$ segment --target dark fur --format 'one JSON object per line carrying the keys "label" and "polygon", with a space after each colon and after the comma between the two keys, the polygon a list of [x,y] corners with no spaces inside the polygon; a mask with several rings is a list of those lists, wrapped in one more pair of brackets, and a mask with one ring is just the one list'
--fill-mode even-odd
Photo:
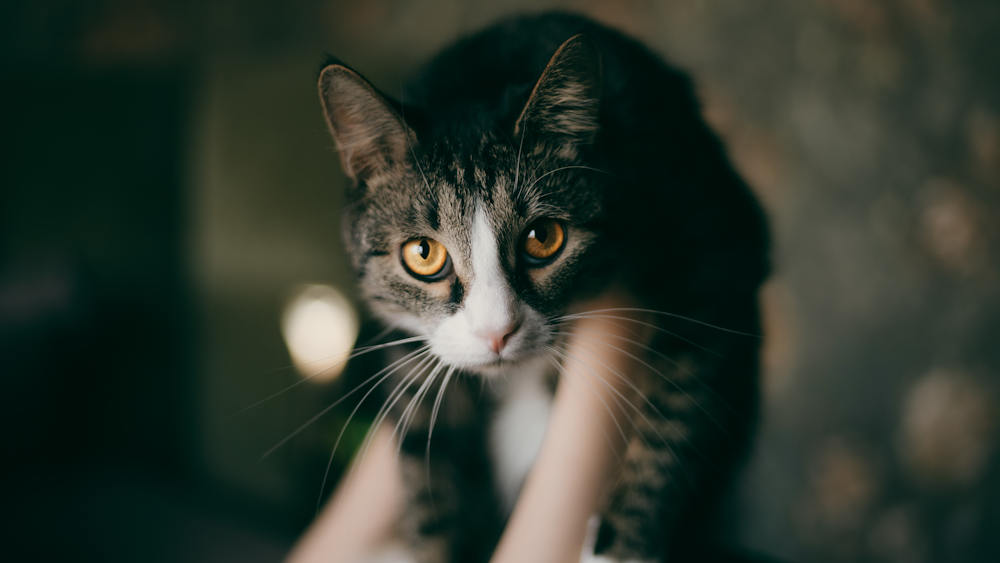
{"label": "dark fur", "polygon": [[[667,312],[745,333],[759,334],[757,292],[768,271],[766,223],[759,206],[727,160],[720,142],[703,122],[690,80],[629,38],[580,17],[554,14],[507,21],[456,44],[433,60],[406,93],[405,105],[387,96],[348,107],[333,89],[357,87],[358,78],[334,59],[321,79],[324,103],[336,138],[349,128],[367,143],[353,157],[341,146],[342,157],[354,182],[345,233],[363,292],[377,314],[388,320],[403,314],[431,323],[460,309],[470,281],[455,275],[439,293],[398,275],[398,244],[410,237],[437,235],[458,259],[471,255],[467,230],[477,201],[498,226],[504,271],[520,299],[551,319],[573,304],[616,283],[644,308]],[[689,530],[723,490],[750,440],[757,407],[758,338],[713,329],[674,317],[657,316],[659,331],[649,345],[655,351],[642,359],[670,378],[639,377],[637,382],[658,412],[643,403],[647,420],[634,416],[639,436],[631,441],[602,516],[596,551],[616,559],[666,559],[694,536]],[[493,486],[485,435],[494,404],[475,375],[452,378],[433,435],[429,487],[424,459],[431,403],[438,385],[418,407],[401,447],[410,498],[400,531],[421,561],[487,561],[505,523]],[[515,250],[525,225],[541,215],[565,221],[575,245],[551,272],[528,271]],[[592,39],[575,44],[572,60],[550,70],[556,77],[538,82],[559,46],[580,32]],[[546,89],[568,85],[582,92],[566,106],[551,107]],[[394,407],[397,421],[419,382]],[[568,164],[596,169],[568,169],[545,176],[547,172]],[[520,193],[510,193],[514,177],[519,176]],[[586,104],[590,95],[599,96],[599,107]],[[599,50],[596,66],[589,50]]]}

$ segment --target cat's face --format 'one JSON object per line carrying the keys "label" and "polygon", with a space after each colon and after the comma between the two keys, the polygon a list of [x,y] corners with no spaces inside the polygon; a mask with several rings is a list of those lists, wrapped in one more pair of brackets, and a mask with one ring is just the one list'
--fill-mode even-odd
{"label": "cat's face", "polygon": [[[596,91],[599,86],[599,57],[589,66],[580,60],[581,53],[571,51],[561,67],[557,53],[512,131],[467,131],[459,137],[438,135],[422,140],[365,81],[349,70],[335,64],[324,71],[320,84],[327,115],[347,172],[356,180],[353,203],[347,216],[348,248],[359,274],[363,294],[374,312],[391,324],[427,338],[432,353],[448,365],[486,375],[501,373],[508,367],[544,360],[549,347],[559,336],[559,316],[598,274],[593,270],[601,255],[602,183],[579,159],[579,147],[591,139],[596,130]],[[581,98],[577,105],[553,107],[552,99],[566,105],[567,91]],[[558,134],[543,134],[546,127],[560,127]],[[555,67],[556,78],[546,83],[545,76]]]}
{"label": "cat's face", "polygon": [[[600,231],[590,226],[601,217],[600,194],[576,169],[564,169],[538,181],[527,165],[536,166],[538,159],[522,155],[520,165],[513,149],[487,136],[470,154],[456,153],[454,147],[434,151],[409,173],[375,189],[354,207],[350,223],[351,252],[357,259],[363,292],[372,309],[390,323],[427,337],[433,353],[447,364],[482,373],[493,373],[538,357],[556,339],[558,327],[551,324],[574,298],[589,257],[601,243]],[[549,160],[551,170],[573,165]]]}

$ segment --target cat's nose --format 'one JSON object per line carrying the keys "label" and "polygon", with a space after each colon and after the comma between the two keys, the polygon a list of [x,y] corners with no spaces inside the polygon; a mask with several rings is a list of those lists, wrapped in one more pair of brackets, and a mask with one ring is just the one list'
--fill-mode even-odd
{"label": "cat's nose", "polygon": [[475,331],[475,335],[485,340],[489,347],[495,354],[500,354],[518,328],[518,325],[509,325],[499,329],[479,330]]}

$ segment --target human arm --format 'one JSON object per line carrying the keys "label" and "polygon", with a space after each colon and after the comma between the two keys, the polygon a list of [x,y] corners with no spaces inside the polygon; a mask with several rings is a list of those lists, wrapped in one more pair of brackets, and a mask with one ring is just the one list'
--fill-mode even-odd
{"label": "human arm", "polygon": [[[639,355],[623,343],[636,335],[621,325],[594,318],[581,318],[573,324],[574,335],[570,337],[544,443],[492,558],[491,563],[579,562],[588,519],[597,512],[625,444],[618,427],[629,433],[631,413],[621,407],[626,399],[634,401],[629,386],[614,373],[628,374],[636,368],[634,359],[615,349],[620,348]],[[394,452],[390,428],[379,429],[366,459],[355,469],[357,476],[343,479],[338,491],[289,556],[288,563],[338,562],[353,563],[369,556],[390,538],[403,506],[403,488],[395,458],[379,452]],[[588,305],[587,310],[614,307],[621,303],[608,300]]]}
{"label": "human arm", "polygon": [[395,458],[391,428],[381,427],[374,435],[369,452],[351,472],[342,479],[334,496],[298,542],[287,558],[285,563],[355,563],[363,560],[389,539],[393,525],[402,509],[402,484]]}
{"label": "human arm", "polygon": [[[627,374],[636,368],[636,361],[620,350],[635,354],[624,341],[636,335],[623,326],[594,318],[582,318],[576,321],[569,343],[546,434],[539,456],[526,481],[491,563],[579,562],[589,518],[596,513],[618,465],[619,457],[626,445],[618,427],[628,434],[629,426],[626,400],[633,401],[631,387],[617,374]],[[590,308],[605,308],[618,304],[605,301]]]}

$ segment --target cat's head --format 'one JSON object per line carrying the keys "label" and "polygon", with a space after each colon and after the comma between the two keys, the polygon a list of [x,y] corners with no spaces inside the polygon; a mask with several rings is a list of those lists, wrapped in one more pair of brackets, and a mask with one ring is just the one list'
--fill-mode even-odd
{"label": "cat's head", "polygon": [[594,42],[581,34],[566,41],[554,55],[527,100],[510,115],[483,122],[412,125],[418,108],[411,109],[411,122],[405,121],[406,108],[389,100],[349,67],[334,63],[323,69],[319,82],[321,101],[345,171],[352,181],[345,230],[348,249],[360,279],[362,292],[372,310],[390,324],[427,337],[433,353],[448,365],[487,375],[503,372],[506,367],[542,360],[558,335],[558,318],[582,293],[607,277],[602,237],[604,177],[587,165],[586,156],[599,131],[598,111],[601,83],[601,56]]}

